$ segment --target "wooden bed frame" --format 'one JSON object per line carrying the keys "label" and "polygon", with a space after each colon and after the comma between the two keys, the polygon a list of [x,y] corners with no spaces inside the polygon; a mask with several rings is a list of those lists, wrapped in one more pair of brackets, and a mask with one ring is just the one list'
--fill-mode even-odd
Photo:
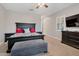
{"label": "wooden bed frame", "polygon": [[[8,41],[8,48],[7,53],[10,53],[11,52],[11,48],[12,48],[15,42],[25,41],[29,40],[42,39],[44,40],[44,35],[32,36],[30,36],[26,37],[28,36],[22,37],[9,37],[14,34],[16,33],[5,33],[5,42]],[[31,24],[23,23],[16,23],[16,28],[28,28],[26,27],[33,28],[31,27],[35,28],[35,24]],[[41,34],[43,33],[41,32],[36,32]]]}

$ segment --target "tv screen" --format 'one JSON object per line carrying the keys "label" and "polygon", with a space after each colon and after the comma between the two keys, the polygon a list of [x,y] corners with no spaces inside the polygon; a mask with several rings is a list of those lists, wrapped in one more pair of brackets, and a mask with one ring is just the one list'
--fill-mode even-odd
{"label": "tv screen", "polygon": [[73,16],[71,16],[66,18],[66,27],[79,27],[79,16],[77,15]]}

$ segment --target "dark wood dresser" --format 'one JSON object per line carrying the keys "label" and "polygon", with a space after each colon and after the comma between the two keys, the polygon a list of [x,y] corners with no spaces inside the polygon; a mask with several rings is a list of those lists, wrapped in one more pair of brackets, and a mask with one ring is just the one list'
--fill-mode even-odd
{"label": "dark wood dresser", "polygon": [[75,48],[79,49],[79,32],[66,31],[62,31],[62,43],[66,44]]}

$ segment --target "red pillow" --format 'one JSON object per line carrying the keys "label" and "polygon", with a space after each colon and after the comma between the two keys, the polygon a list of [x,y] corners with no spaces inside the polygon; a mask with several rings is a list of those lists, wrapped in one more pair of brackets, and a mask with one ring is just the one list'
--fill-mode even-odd
{"label": "red pillow", "polygon": [[16,33],[24,33],[24,30],[21,28],[17,28],[16,31]]}
{"label": "red pillow", "polygon": [[35,32],[35,28],[31,28],[30,31],[31,33]]}

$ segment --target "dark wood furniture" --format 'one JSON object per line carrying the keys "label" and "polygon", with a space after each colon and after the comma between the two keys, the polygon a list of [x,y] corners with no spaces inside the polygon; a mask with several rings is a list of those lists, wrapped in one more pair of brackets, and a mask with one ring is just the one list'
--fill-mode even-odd
{"label": "dark wood furniture", "polygon": [[[44,39],[44,35],[39,35],[35,36],[31,36],[19,37],[6,37],[6,39],[4,40],[8,41],[8,48],[7,52],[9,53],[11,50],[11,49],[15,42],[25,41],[30,40],[40,39]],[[4,35],[6,36],[10,36],[13,34],[9,33],[7,34]],[[38,32],[36,33],[40,33],[42,32]],[[11,35],[10,35],[10,34],[11,34]]]}
{"label": "dark wood furniture", "polygon": [[32,28],[34,28],[35,30],[36,24],[34,23],[16,23],[16,29],[19,28],[25,29],[29,28],[29,30]]}
{"label": "dark wood furniture", "polygon": [[[7,52],[10,52],[12,47],[13,46],[15,42],[24,41],[37,39],[44,39],[44,35],[40,35],[32,36],[18,37],[9,37],[14,34],[16,33],[5,33],[5,42],[8,41],[8,48]],[[18,28],[22,28],[23,30],[29,28],[29,30],[32,28],[36,29],[35,28],[35,23],[16,23],[16,30]],[[42,34],[42,32],[38,32],[36,33]]]}
{"label": "dark wood furniture", "polygon": [[11,37],[10,36],[16,33],[5,33],[5,42],[7,42],[7,37]]}
{"label": "dark wood furniture", "polygon": [[63,43],[76,48],[79,49],[79,32],[75,32],[67,31],[62,31],[62,43]]}

